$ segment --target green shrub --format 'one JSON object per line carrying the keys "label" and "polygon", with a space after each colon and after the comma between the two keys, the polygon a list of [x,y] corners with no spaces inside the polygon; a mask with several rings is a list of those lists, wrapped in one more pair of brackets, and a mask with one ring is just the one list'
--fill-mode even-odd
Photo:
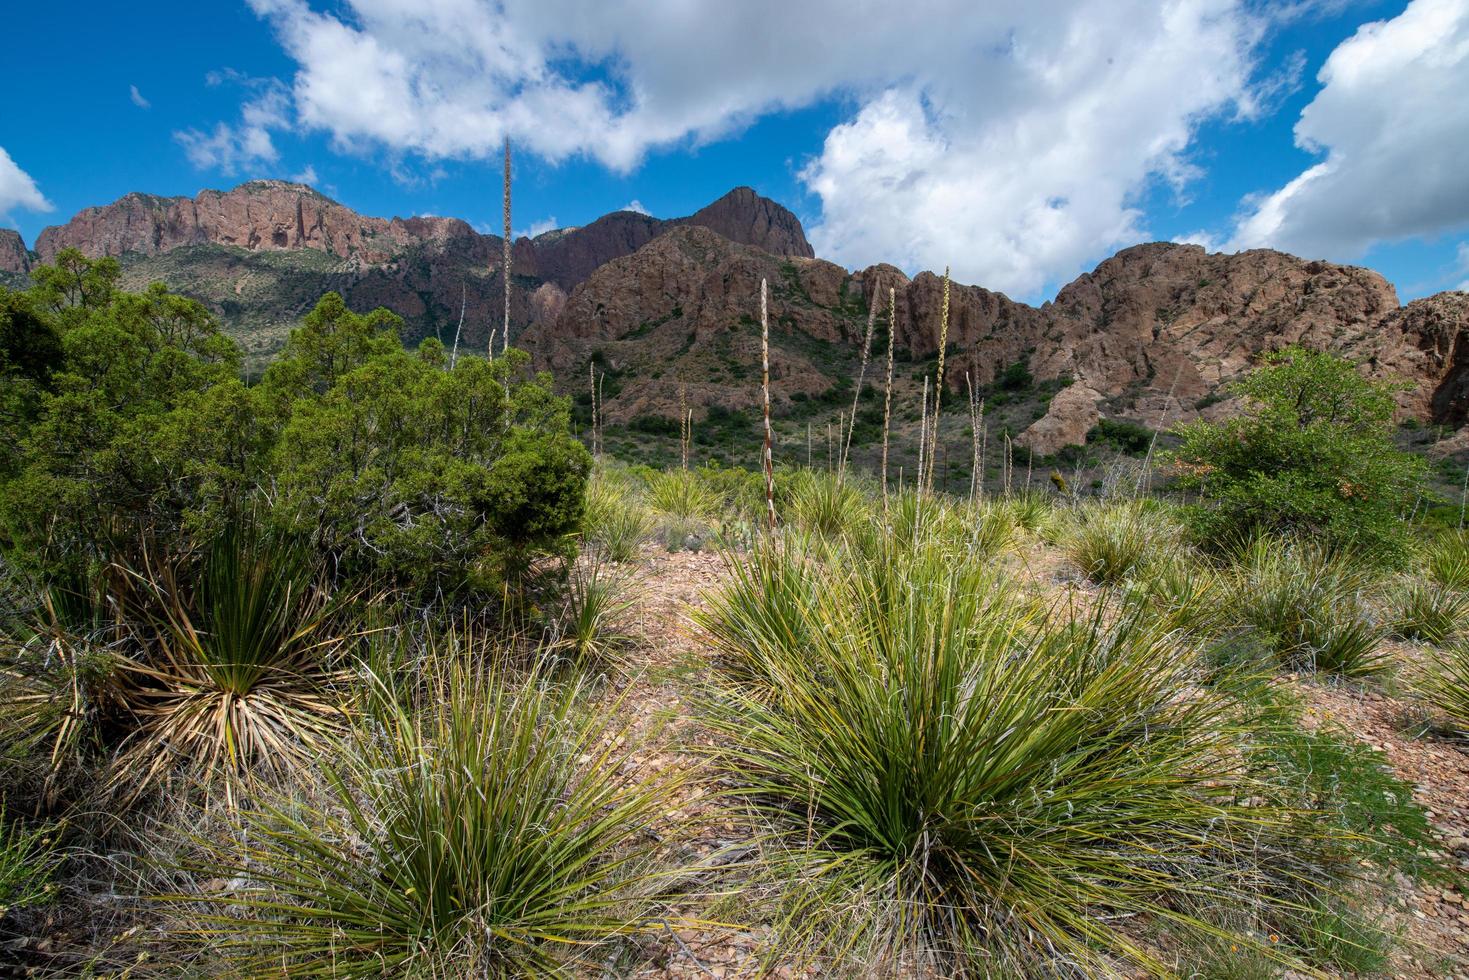
{"label": "green shrub", "polygon": [[526,355],[514,350],[492,362],[464,356],[449,370],[440,347],[430,340],[416,355],[399,350],[377,355],[355,369],[337,375],[323,395],[293,400],[276,455],[280,489],[278,508],[294,529],[310,535],[316,546],[331,556],[338,576],[383,578],[400,586],[450,595],[518,577],[538,554],[565,554],[581,523],[591,456],[570,434],[566,400],[551,395],[547,377],[524,378]]}
{"label": "green shrub", "polygon": [[1152,447],[1155,436],[1153,430],[1134,422],[1103,418],[1087,434],[1086,443],[1108,445],[1120,452],[1132,455],[1143,455]]}
{"label": "green shrub", "polygon": [[446,647],[422,653],[427,679],[421,693],[396,691],[377,678],[374,723],[354,737],[327,771],[318,795],[296,794],[243,810],[229,839],[199,842],[203,856],[188,867],[200,879],[238,879],[240,888],[192,895],[180,912],[196,922],[200,902],[217,929],[183,929],[177,938],[204,946],[231,976],[350,976],[411,975],[540,976],[601,969],[611,940],[655,928],[668,892],[650,826],[669,809],[677,780],[666,775],[638,778],[628,769],[634,744],[603,710],[580,707],[583,684],[551,685],[537,676],[522,684],[493,667],[476,667],[499,654],[453,638]]}
{"label": "green shrub", "polygon": [[1333,546],[1354,548],[1370,559],[1400,566],[1408,555],[1408,525],[1400,518],[1418,495],[1422,482],[1423,461],[1394,448],[1392,387],[1365,380],[1353,365],[1334,356],[1294,347],[1265,356],[1264,365],[1230,390],[1246,399],[1246,414],[1220,423],[1193,421],[1176,429],[1183,442],[1172,458],[1182,487],[1199,490],[1206,502],[1192,513],[1201,541],[1217,545],[1258,532],[1299,534]]}
{"label": "green shrub", "polygon": [[[1102,609],[1082,620],[1046,619],[987,567],[934,544],[914,547],[890,537],[870,552],[797,540],[758,547],[701,621],[717,651],[723,680],[705,710],[723,741],[716,754],[721,780],[745,793],[752,820],[769,832],[763,848],[780,906],[771,956],[832,957],[820,971],[837,975],[1081,975],[1112,972],[1122,961],[1160,974],[1168,971],[1119,924],[1138,916],[1206,934],[1218,934],[1186,909],[1232,903],[1265,917],[1284,915],[1293,906],[1271,882],[1307,872],[1286,855],[1308,849],[1299,836],[1311,818],[1261,801],[1262,784],[1245,768],[1229,695],[1197,684],[1198,664],[1165,624]],[[1242,932],[1231,935],[1240,945],[1261,950],[1264,942]]]}

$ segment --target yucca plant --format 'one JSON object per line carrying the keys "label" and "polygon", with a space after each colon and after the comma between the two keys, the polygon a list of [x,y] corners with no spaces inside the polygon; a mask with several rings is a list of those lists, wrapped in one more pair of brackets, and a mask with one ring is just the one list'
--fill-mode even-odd
{"label": "yucca plant", "polygon": [[570,574],[561,615],[556,624],[552,649],[563,651],[579,664],[602,658],[631,640],[625,629],[625,619],[637,600],[637,592],[631,578],[606,567],[594,554],[579,564]]}
{"label": "yucca plant", "polygon": [[[824,968],[835,975],[1112,975],[1122,963],[1166,974],[1162,961],[1124,924],[1136,916],[1211,936],[1224,932],[1186,910],[1232,902],[1265,915],[1272,912],[1271,859],[1298,818],[1261,800],[1240,753],[1232,703],[1216,689],[1198,686],[1198,665],[1168,625],[1112,607],[1077,620],[1048,618],[993,572],[944,548],[893,543],[872,553],[773,546],[755,551],[709,612],[698,617],[720,655],[721,677],[705,711],[724,742],[715,755],[725,781],[742,793],[754,821],[770,830],[763,850],[780,908],[770,955],[825,957]],[[1262,948],[1259,940],[1229,933],[1243,947]]]}
{"label": "yucca plant", "polygon": [[1469,737],[1469,644],[1462,641],[1436,652],[1426,666],[1423,677],[1417,682],[1417,692],[1435,714],[1442,727],[1461,736]]}
{"label": "yucca plant", "polygon": [[331,657],[342,638],[332,630],[332,605],[320,587],[317,564],[305,543],[273,533],[249,518],[230,523],[213,541],[193,574],[170,565],[137,575],[153,622],[144,653],[122,660],[123,698],[137,725],[120,750],[114,766],[113,784],[132,792],[176,768],[187,768],[206,781],[218,771],[283,770],[305,765],[339,732],[346,715],[332,684],[342,678]]}
{"label": "yucca plant", "polygon": [[1154,614],[1165,618],[1174,628],[1191,637],[1206,638],[1218,633],[1226,623],[1223,610],[1224,590],[1219,573],[1200,556],[1181,544],[1176,544],[1173,549],[1143,566],[1133,596],[1146,604]]}
{"label": "yucca plant", "polygon": [[652,530],[652,521],[625,481],[614,478],[603,471],[599,471],[588,484],[583,524],[583,538],[612,562],[625,562],[635,560]]}
{"label": "yucca plant", "polygon": [[1029,533],[1044,535],[1054,523],[1055,509],[1051,501],[1045,496],[1039,493],[1027,491],[1021,491],[1005,496],[1000,505],[1009,511],[1015,526]]}
{"label": "yucca plant", "polygon": [[584,706],[584,684],[552,685],[543,676],[515,679],[496,666],[497,652],[462,636],[449,636],[424,655],[430,679],[421,693],[394,691],[388,679],[372,677],[374,712],[327,770],[319,799],[298,796],[241,810],[235,839],[202,844],[205,859],[192,869],[201,878],[233,878],[244,884],[233,892],[189,897],[205,903],[212,929],[191,932],[233,976],[372,977],[391,975],[516,977],[562,975],[600,968],[616,939],[655,928],[671,881],[650,828],[669,808],[679,778],[663,772],[640,776],[632,756],[637,747],[611,711]]}
{"label": "yucca plant", "polygon": [[656,512],[665,517],[687,522],[712,520],[718,514],[723,500],[696,472],[684,470],[669,470],[650,474],[647,480],[647,498],[649,506]]}
{"label": "yucca plant", "polygon": [[1462,634],[1469,619],[1469,593],[1447,588],[1437,584],[1415,579],[1401,584],[1392,595],[1391,630],[1395,636],[1434,645],[1442,645]]}
{"label": "yucca plant", "polygon": [[1251,538],[1240,550],[1229,573],[1227,615],[1233,623],[1253,631],[1287,669],[1315,671],[1353,677],[1369,676],[1390,670],[1392,662],[1379,648],[1387,630],[1374,609],[1380,584],[1373,573],[1348,555],[1304,541],[1262,535]]}
{"label": "yucca plant", "polygon": [[1469,532],[1459,530],[1443,532],[1430,541],[1423,552],[1423,569],[1429,581],[1446,590],[1458,592],[1469,591]]}
{"label": "yucca plant", "polygon": [[37,597],[10,611],[0,630],[0,756],[14,784],[24,784],[39,778],[41,795],[48,806],[55,803],[69,776],[84,774],[89,767],[88,752],[98,744],[99,719],[116,703],[116,661],[128,639],[119,611],[115,587],[120,584],[114,576],[79,575],[54,579]]}
{"label": "yucca plant", "polygon": [[855,482],[846,480],[839,474],[804,470],[793,474],[782,485],[777,495],[777,506],[787,522],[812,533],[838,535],[872,519],[872,511],[866,498]]}

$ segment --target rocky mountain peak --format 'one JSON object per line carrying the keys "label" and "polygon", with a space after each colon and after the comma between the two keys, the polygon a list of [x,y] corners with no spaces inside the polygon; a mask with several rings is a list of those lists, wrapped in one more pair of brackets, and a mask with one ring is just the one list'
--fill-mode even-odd
{"label": "rocky mountain peak", "polygon": [[740,186],[733,189],[717,200],[680,222],[704,226],[739,244],[753,245],[775,254],[814,258],[814,250],[806,238],[800,221],[791,211],[774,201],[761,196],[748,186]]}

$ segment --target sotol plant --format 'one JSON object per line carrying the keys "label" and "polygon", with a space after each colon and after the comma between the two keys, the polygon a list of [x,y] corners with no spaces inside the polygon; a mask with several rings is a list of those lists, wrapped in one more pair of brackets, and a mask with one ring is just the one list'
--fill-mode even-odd
{"label": "sotol plant", "polygon": [[536,675],[522,683],[490,665],[496,654],[466,639],[450,639],[424,654],[429,680],[419,695],[393,690],[385,679],[374,679],[374,721],[357,732],[329,770],[317,798],[302,794],[241,812],[235,839],[202,843],[204,858],[191,869],[205,878],[239,878],[239,890],[188,897],[206,903],[217,929],[189,932],[237,976],[360,977],[395,975],[518,977],[571,974],[606,962],[608,942],[660,926],[657,913],[668,892],[650,826],[667,812],[678,779],[666,775],[638,776],[631,762],[632,744],[606,711],[586,709],[582,684],[552,685]]}
{"label": "sotol plant", "polygon": [[727,741],[717,755],[724,779],[744,794],[752,819],[771,831],[763,846],[779,910],[772,957],[809,955],[839,974],[972,976],[1112,973],[1121,961],[1160,974],[1168,970],[1126,925],[1136,916],[1259,950],[1263,941],[1204,920],[1189,910],[1228,903],[1265,919],[1287,915],[1292,904],[1272,882],[1276,859],[1298,844],[1299,816],[1263,802],[1239,752],[1232,703],[1219,689],[1197,686],[1197,664],[1166,624],[1129,614],[1048,620],[985,567],[937,545],[910,546],[889,537],[864,550],[796,542],[759,548],[701,621],[719,652],[723,678],[707,709],[709,722]]}

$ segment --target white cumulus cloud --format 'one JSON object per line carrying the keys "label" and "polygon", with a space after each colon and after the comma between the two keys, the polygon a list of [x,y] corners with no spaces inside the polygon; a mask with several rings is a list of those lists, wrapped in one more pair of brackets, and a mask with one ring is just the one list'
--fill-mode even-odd
{"label": "white cumulus cloud", "polygon": [[560,226],[555,216],[551,216],[534,222],[526,229],[513,232],[513,236],[517,238],[524,237],[533,239],[544,233],[558,229]]}
{"label": "white cumulus cloud", "polygon": [[[851,109],[800,173],[822,206],[811,232],[820,252],[852,266],[885,259],[911,268],[951,264],[958,277],[1025,294],[1147,231],[1137,201],[1158,180],[1179,192],[1200,171],[1188,153],[1197,128],[1206,118],[1256,115],[1291,78],[1255,79],[1254,53],[1266,24],[1251,0],[1038,0],[1026,5],[976,4],[969,0],[743,0],[733,3],[710,0],[416,0],[250,0],[298,66],[289,86],[293,125],[327,133],[339,150],[440,159],[493,159],[507,134],[520,148],[551,161],[582,155],[623,173],[636,167],[650,150],[725,138],[767,113],[834,98]],[[237,128],[199,138],[201,160],[228,159]]]}
{"label": "white cumulus cloud", "polygon": [[1279,189],[1247,200],[1231,244],[1237,248],[1268,246],[1312,256],[1349,260],[1359,257],[1375,243],[1442,234],[1469,225],[1469,33],[1469,0],[1414,0],[1398,17],[1365,25],[1333,51],[1318,74],[1321,90],[1302,112],[1294,130],[1296,144],[1320,158]]}
{"label": "white cumulus cloud", "polygon": [[619,210],[634,212],[646,216],[651,216],[651,212],[637,199],[633,199]]}
{"label": "white cumulus cloud", "polygon": [[46,212],[53,209],[53,205],[40,191],[32,177],[18,166],[3,147],[0,147],[0,215],[8,215],[12,210],[21,209],[38,212]]}
{"label": "white cumulus cloud", "polygon": [[142,109],[148,109],[152,107],[150,101],[143,96],[137,85],[134,84],[129,86],[129,93],[130,99],[135,106]]}
{"label": "white cumulus cloud", "polygon": [[290,96],[287,87],[277,80],[248,78],[236,72],[228,71],[209,74],[209,85],[237,83],[251,93],[241,108],[239,121],[235,123],[218,122],[210,132],[191,129],[175,132],[174,136],[193,165],[200,170],[217,170],[226,175],[255,170],[278,161],[279,155],[271,131],[285,129],[290,125]]}

